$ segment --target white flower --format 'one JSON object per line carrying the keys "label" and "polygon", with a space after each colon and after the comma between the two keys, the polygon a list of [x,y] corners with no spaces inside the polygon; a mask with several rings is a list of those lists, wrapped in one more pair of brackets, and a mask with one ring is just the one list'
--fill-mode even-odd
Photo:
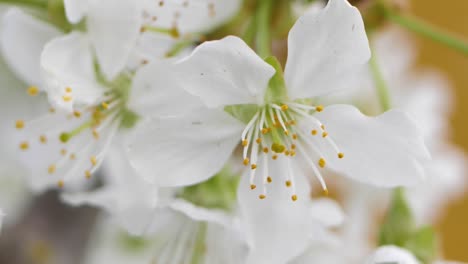
{"label": "white flower", "polygon": [[384,246],[377,249],[368,259],[365,263],[368,264],[391,263],[402,264],[417,264],[421,263],[412,255],[412,253],[404,249],[394,246]]}
{"label": "white flower", "polygon": [[[239,141],[244,145],[243,162],[251,167],[250,184],[252,189],[256,189],[255,179],[260,178],[259,198],[265,198],[267,186],[270,181],[268,168],[279,157],[283,157],[289,171],[275,180],[285,182],[293,200],[298,199],[295,192],[297,177],[292,171],[301,164],[296,159],[304,160],[326,189],[320,169],[327,166],[357,180],[383,186],[409,185],[418,182],[423,174],[420,163],[427,155],[419,130],[406,115],[398,111],[390,111],[376,118],[367,117],[351,106],[338,105],[325,108],[306,104],[307,98],[319,96],[333,91],[333,84],[338,79],[343,79],[356,67],[366,62],[370,55],[362,21],[359,12],[344,0],[331,1],[320,14],[308,14],[298,20],[289,35],[289,53],[285,71],[285,84],[281,83],[281,78],[276,78],[268,85],[276,70],[256,55],[246,44],[236,37],[228,37],[222,40],[204,43],[195,49],[191,56],[170,67],[149,65],[135,76],[135,83],[143,87],[169,87],[161,106],[181,112],[189,108],[192,112],[179,118],[153,120],[147,128],[140,131],[130,149],[130,157],[134,166],[143,176],[161,186],[172,186],[192,184],[207,179],[222,167]],[[178,94],[183,88],[191,94],[183,97]],[[192,110],[207,107],[199,112]],[[260,174],[257,168],[264,168]]]}

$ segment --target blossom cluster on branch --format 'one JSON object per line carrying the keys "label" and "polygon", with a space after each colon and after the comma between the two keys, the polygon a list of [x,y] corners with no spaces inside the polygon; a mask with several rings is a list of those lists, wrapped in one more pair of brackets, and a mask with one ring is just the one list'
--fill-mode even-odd
{"label": "blossom cluster on branch", "polygon": [[15,222],[28,199],[52,189],[60,190],[62,202],[72,206],[92,205],[106,212],[93,231],[85,263],[203,263],[207,264],[394,263],[432,263],[439,258],[435,233],[430,226],[446,203],[464,192],[465,155],[447,141],[451,100],[447,81],[436,72],[412,70],[413,50],[404,34],[388,25],[388,20],[400,21],[395,7],[388,1],[355,1],[355,7],[346,0],[312,1],[226,0],[22,0],[2,2],[0,32],[1,67],[0,72],[1,108],[4,113],[0,129],[2,135],[0,193],[4,228]]}

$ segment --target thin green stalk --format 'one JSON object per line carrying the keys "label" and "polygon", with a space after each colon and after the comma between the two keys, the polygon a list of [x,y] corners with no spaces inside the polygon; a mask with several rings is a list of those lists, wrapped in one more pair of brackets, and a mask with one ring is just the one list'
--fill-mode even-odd
{"label": "thin green stalk", "polygon": [[388,111],[391,107],[391,103],[389,90],[387,84],[379,67],[375,53],[374,51],[370,60],[370,68],[375,84],[379,101],[383,111]]}
{"label": "thin green stalk", "polygon": [[273,7],[273,0],[260,0],[259,5],[257,11],[257,39],[256,43],[257,49],[258,54],[262,57],[266,57],[271,55],[271,34],[270,29]]}
{"label": "thin green stalk", "polygon": [[419,19],[408,15],[402,15],[388,8],[384,7],[383,10],[386,17],[391,21],[407,29],[440,43],[450,47],[461,52],[466,55],[468,55],[468,41],[460,37],[456,36],[441,29],[437,27]]}

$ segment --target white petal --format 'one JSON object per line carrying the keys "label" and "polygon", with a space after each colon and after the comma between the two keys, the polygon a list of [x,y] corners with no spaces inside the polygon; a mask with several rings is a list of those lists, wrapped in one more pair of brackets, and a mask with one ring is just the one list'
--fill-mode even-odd
{"label": "white petal", "polygon": [[[327,108],[322,112],[315,115],[324,125],[330,136],[344,155],[343,159],[338,159],[337,152],[329,151],[326,159],[331,168],[355,180],[374,185],[387,187],[411,185],[419,183],[424,176],[424,172],[421,162],[429,160],[429,155],[423,142],[422,132],[408,116],[402,112],[394,110],[385,113],[377,117],[369,117],[364,115],[352,106],[344,105],[334,105]],[[318,137],[318,144],[325,144],[325,139]],[[333,149],[328,146],[328,150]]]}
{"label": "white petal", "polygon": [[425,163],[424,167],[426,171],[427,179],[423,184],[408,189],[406,193],[408,201],[412,209],[413,214],[417,222],[427,224],[433,222],[442,215],[442,211],[450,201],[452,201],[462,196],[467,188],[468,179],[466,178],[467,166],[467,156],[461,151],[449,145],[444,148],[433,150],[433,159]]}
{"label": "white petal", "polygon": [[150,24],[154,26],[168,29],[176,26],[177,30],[182,34],[193,33],[200,33],[208,31],[225,22],[239,11],[242,1],[238,0],[200,0],[192,1],[178,0],[164,1],[164,5],[157,5],[154,1],[148,0],[145,10],[149,15],[149,17],[157,17],[156,21],[150,21]]}
{"label": "white petal", "polygon": [[332,92],[337,81],[343,81],[347,73],[351,75],[358,65],[363,65],[370,57],[370,51],[361,15],[357,9],[353,7],[345,0],[331,0],[321,13],[312,12],[306,14],[299,19],[289,33],[288,46],[288,57],[285,69],[285,79],[291,99],[319,96]]}
{"label": "white petal", "polygon": [[368,264],[393,263],[400,264],[418,264],[420,263],[410,252],[405,249],[394,246],[382,246],[375,251],[367,260],[365,263]]}
{"label": "white petal", "polygon": [[133,142],[129,147],[129,157],[133,166],[143,177],[159,186],[183,186],[200,182],[209,178],[219,171],[223,166],[240,140],[240,136],[244,125],[224,112],[214,111],[195,112],[180,118],[156,119],[149,120],[137,127]]}
{"label": "white petal", "polygon": [[264,93],[270,79],[275,73],[274,68],[265,62],[239,38],[230,36],[221,40],[206,42],[196,48],[192,55],[180,63],[177,71],[187,84],[185,89],[194,95],[199,96],[202,101],[209,107],[214,107],[239,104],[258,104],[264,101]]}
{"label": "white petal", "polygon": [[167,116],[183,114],[198,108],[205,107],[198,97],[192,95],[184,90],[184,86],[188,85],[186,80],[182,77],[181,73],[177,72],[178,67],[168,60],[154,62],[139,69],[136,74],[132,83],[131,93],[128,104],[129,108],[136,112],[142,117],[149,116]]}
{"label": "white petal", "polygon": [[88,11],[89,5],[89,1],[87,0],[64,0],[65,13],[67,18],[69,22],[75,24],[81,21]]}
{"label": "white petal", "polygon": [[90,4],[87,20],[87,28],[91,43],[92,43],[103,74],[110,80],[116,77],[124,67],[129,58],[131,52],[135,45],[140,32],[141,22],[141,12],[140,1],[126,0],[93,0]]}
{"label": "white petal", "polygon": [[46,23],[29,15],[18,9],[11,9],[3,16],[0,40],[2,54],[6,62],[17,75],[20,78],[29,85],[35,85],[40,86],[41,82],[40,69],[39,65],[40,55],[45,44],[53,38],[61,34],[57,29]]}
{"label": "white petal", "polygon": [[288,172],[287,158],[280,157],[275,161],[269,161],[269,174],[272,178],[272,182],[267,185],[266,199],[261,200],[258,195],[262,193],[263,185],[261,176],[265,167],[263,161],[258,164],[255,180],[256,189],[250,190],[249,175],[244,175],[238,188],[238,198],[241,211],[241,218],[243,229],[246,232],[250,246],[250,251],[247,263],[252,264],[268,263],[272,264],[276,263],[280,264],[285,263],[298,255],[307,247],[310,237],[315,234],[312,233],[314,222],[309,210],[310,202],[308,198],[309,190],[308,184],[298,170],[293,170],[295,181],[295,186],[298,197],[298,200],[294,202],[291,200],[292,188],[286,188],[285,183]]}
{"label": "white petal", "polygon": [[[80,33],[75,32],[65,36],[54,39],[46,45],[41,56],[41,66],[44,80],[46,85],[45,89],[47,92],[51,103],[66,110],[71,111],[74,105],[89,105],[96,104],[104,95],[105,89],[96,82],[94,68],[93,57],[89,48],[89,43],[86,37]],[[69,96],[72,100],[64,100],[65,96]],[[67,92],[67,87],[71,88],[73,92]]]}
{"label": "white petal", "polygon": [[209,209],[205,208],[196,206],[184,200],[180,199],[176,199],[170,204],[170,208],[176,211],[180,212],[184,214],[191,219],[196,221],[200,221],[212,223],[215,223],[221,226],[230,227],[233,225],[231,217],[229,217],[223,210]]}
{"label": "white petal", "polygon": [[335,201],[331,199],[325,198],[321,198],[313,201],[310,209],[311,213],[311,217],[323,225],[327,227],[335,227],[341,225],[344,221],[345,216],[339,204]]}

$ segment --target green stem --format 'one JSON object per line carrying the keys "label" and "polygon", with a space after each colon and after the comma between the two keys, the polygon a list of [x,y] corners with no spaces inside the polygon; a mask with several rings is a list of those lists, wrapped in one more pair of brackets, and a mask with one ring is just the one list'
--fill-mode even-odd
{"label": "green stem", "polygon": [[402,15],[388,8],[383,7],[384,14],[389,20],[407,29],[440,43],[448,46],[463,53],[463,54],[468,55],[468,42],[462,38],[454,35],[445,31],[417,18],[407,15]]}
{"label": "green stem", "polygon": [[381,107],[384,112],[389,110],[391,107],[391,103],[389,91],[387,84],[379,67],[375,52],[373,52],[370,61],[370,69],[374,80],[377,93]]}
{"label": "green stem", "polygon": [[14,5],[23,5],[40,8],[47,9],[48,5],[48,0],[0,0],[0,3],[2,3]]}
{"label": "green stem", "polygon": [[258,54],[262,57],[266,57],[271,55],[271,34],[270,29],[273,6],[273,0],[261,0],[258,7],[257,12],[257,37],[256,41]]}

